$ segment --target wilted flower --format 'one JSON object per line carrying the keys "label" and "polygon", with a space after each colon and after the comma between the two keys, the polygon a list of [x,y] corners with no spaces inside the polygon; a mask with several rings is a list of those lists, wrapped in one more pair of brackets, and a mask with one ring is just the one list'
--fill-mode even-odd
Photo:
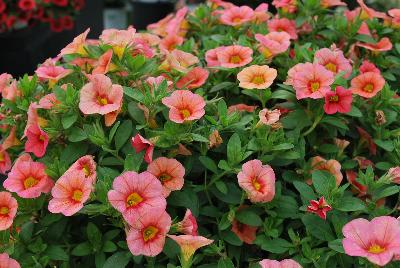
{"label": "wilted flower", "polygon": [[310,204],[311,205],[307,206],[307,211],[311,213],[313,213],[317,215],[322,219],[326,220],[326,215],[328,211],[332,210],[332,206],[328,205],[323,196],[318,200],[310,200]]}
{"label": "wilted flower", "polygon": [[394,167],[393,167],[389,169],[387,175],[390,179],[393,182],[397,184],[400,184],[400,167],[398,166]]}
{"label": "wilted flower", "polygon": [[376,155],[377,151],[377,148],[375,143],[372,137],[367,131],[362,128],[358,126],[356,128],[360,136],[361,143],[362,142],[366,142],[369,150],[372,155]]}
{"label": "wilted flower", "polygon": [[375,113],[375,121],[377,125],[382,125],[386,123],[386,117],[384,111],[380,110],[376,110]]}
{"label": "wilted flower", "polygon": [[261,110],[259,113],[260,122],[266,125],[272,125],[277,122],[278,122],[281,114],[279,109],[269,110],[265,108],[266,109]]}
{"label": "wilted flower", "polygon": [[218,130],[215,130],[210,134],[209,139],[209,148],[212,148],[217,147],[223,143],[223,141],[220,135]]}
{"label": "wilted flower", "polygon": [[341,172],[341,166],[339,162],[337,160],[333,159],[327,160],[319,156],[318,156],[311,158],[311,164],[312,170],[321,170],[326,171],[333,175],[335,177],[336,181],[336,185],[340,185],[341,182],[343,178],[343,176]]}

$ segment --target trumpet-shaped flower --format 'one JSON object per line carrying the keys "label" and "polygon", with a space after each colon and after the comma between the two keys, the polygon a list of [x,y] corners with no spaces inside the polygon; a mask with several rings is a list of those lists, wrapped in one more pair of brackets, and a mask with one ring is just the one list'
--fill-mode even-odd
{"label": "trumpet-shaped flower", "polygon": [[184,217],[182,221],[177,223],[176,226],[177,230],[183,234],[196,236],[199,234],[197,233],[198,227],[197,222],[190,209],[187,209],[185,213]]}
{"label": "trumpet-shaped flower", "polygon": [[296,24],[294,20],[290,20],[286,18],[275,18],[267,22],[268,26],[270,32],[285,32],[289,34],[291,39],[296,40],[298,37],[297,33]]}
{"label": "trumpet-shaped flower", "polygon": [[264,55],[265,58],[269,59],[279,54],[283,53],[289,48],[290,44],[290,36],[288,33],[284,32],[271,32],[265,35],[257,34],[255,36],[256,40],[260,43],[258,49],[260,53]]}
{"label": "trumpet-shaped flower", "polygon": [[15,260],[9,257],[10,256],[6,253],[1,253],[0,256],[0,267],[3,268],[21,268],[20,264]]}
{"label": "trumpet-shaped flower", "polygon": [[233,6],[233,7],[223,10],[221,15],[220,20],[221,23],[226,25],[237,26],[241,25],[252,20],[254,15],[254,11],[249,7],[247,6],[243,6],[237,7],[239,6]]}
{"label": "trumpet-shaped flower", "polygon": [[366,72],[354,77],[351,81],[351,86],[350,91],[351,89],[352,93],[363,97],[366,98],[371,98],[375,96],[378,92],[382,90],[385,84],[385,79],[379,74],[375,72]]}
{"label": "trumpet-shaped flower", "polygon": [[246,89],[265,89],[269,87],[277,76],[277,70],[266,65],[254,65],[245,68],[240,72],[238,73],[237,78],[240,81],[239,86]]}
{"label": "trumpet-shaped flower", "polygon": [[5,146],[0,144],[0,174],[4,174],[11,169],[11,160],[8,153],[4,147]]}
{"label": "trumpet-shaped flower", "polygon": [[154,149],[154,144],[144,138],[139,134],[136,134],[134,138],[133,136],[131,143],[134,148],[136,153],[138,153],[144,150],[145,150],[145,154],[144,159],[146,162],[147,163],[151,163]]}
{"label": "trumpet-shaped flower", "polygon": [[12,224],[17,212],[18,204],[15,198],[8,192],[2,191],[4,192],[0,192],[0,231],[3,231],[9,229]]}
{"label": "trumpet-shaped flower", "polygon": [[327,160],[319,156],[317,156],[312,158],[311,162],[312,170],[321,170],[326,171],[333,175],[335,177],[336,181],[336,185],[340,185],[341,182],[343,178],[343,176],[341,172],[341,166],[339,162],[337,160],[333,159]]}
{"label": "trumpet-shaped flower", "polygon": [[168,235],[168,237],[175,241],[180,247],[181,249],[181,255],[182,257],[181,262],[188,263],[190,263],[190,261],[196,250],[197,250],[202,247],[209,245],[215,241],[206,238],[202,236],[182,235],[177,236],[175,235]]}
{"label": "trumpet-shaped flower", "polygon": [[75,171],[81,172],[85,177],[93,183],[95,183],[96,179],[96,162],[94,161],[94,157],[91,155],[85,155],[80,158],[74,162],[66,172],[66,173],[70,172]]}
{"label": "trumpet-shaped flower", "polygon": [[49,140],[47,133],[42,130],[37,124],[33,124],[27,129],[26,136],[27,136],[27,140],[25,144],[25,152],[31,152],[37,157],[42,157],[45,155]]}
{"label": "trumpet-shaped flower", "polygon": [[200,67],[195,67],[186,74],[180,79],[177,81],[176,86],[179,89],[187,88],[188,89],[195,89],[201,87],[206,81],[209,75],[208,71]]}
{"label": "trumpet-shaped flower", "polygon": [[252,61],[252,57],[253,51],[251,48],[238,45],[234,45],[232,46],[228,46],[223,49],[218,50],[217,57],[219,63],[221,67],[230,68],[242,67],[248,64]]}
{"label": "trumpet-shaped flower", "polygon": [[334,47],[333,49],[323,48],[317,51],[316,52],[314,58],[314,62],[318,63],[323,66],[330,71],[335,74],[337,74],[341,72],[345,72],[344,78],[348,78],[349,77],[352,71],[352,67],[349,60],[345,58],[342,51]]}

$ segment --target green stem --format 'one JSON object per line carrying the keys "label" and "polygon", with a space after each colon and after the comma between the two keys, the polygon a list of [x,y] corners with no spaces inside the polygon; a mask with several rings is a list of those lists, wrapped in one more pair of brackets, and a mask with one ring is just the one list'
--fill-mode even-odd
{"label": "green stem", "polygon": [[306,136],[312,132],[316,127],[321,120],[322,120],[323,116],[324,115],[320,115],[318,116],[317,116],[312,125],[304,134],[303,132],[303,136]]}

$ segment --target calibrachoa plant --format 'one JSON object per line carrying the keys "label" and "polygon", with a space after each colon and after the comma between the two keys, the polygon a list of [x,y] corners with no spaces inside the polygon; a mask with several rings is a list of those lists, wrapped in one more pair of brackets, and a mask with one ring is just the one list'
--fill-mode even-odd
{"label": "calibrachoa plant", "polygon": [[47,23],[50,25],[50,29],[55,32],[60,32],[64,30],[71,30],[74,26],[74,17],[83,7],[85,3],[85,0],[0,0],[0,33],[12,31],[16,29],[19,29],[39,23]]}
{"label": "calibrachoa plant", "polygon": [[375,11],[359,0],[360,7],[349,11],[342,1],[272,1],[279,14],[268,13],[268,5],[263,4],[254,10],[249,7],[214,0],[190,12],[185,8],[148,27],[148,31],[140,33],[130,26],[127,30],[108,29],[96,40],[87,40],[88,30],[77,37],[55,57],[40,65],[34,75],[16,79],[7,74],[0,75],[0,88],[2,92],[1,121],[0,172],[6,175],[0,195],[1,267],[167,267],[354,267],[399,266],[400,252],[399,188],[400,180],[400,147],[398,82],[400,77],[400,38],[398,9],[386,13]]}

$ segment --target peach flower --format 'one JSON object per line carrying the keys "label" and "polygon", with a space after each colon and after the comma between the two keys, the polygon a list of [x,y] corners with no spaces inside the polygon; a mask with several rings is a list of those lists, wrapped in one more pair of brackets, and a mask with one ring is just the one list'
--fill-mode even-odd
{"label": "peach flower", "polygon": [[61,56],[69,54],[79,54],[82,56],[86,56],[88,55],[86,50],[85,49],[86,39],[88,34],[90,30],[90,28],[88,28],[85,32],[81,34],[74,38],[72,43],[68,44],[65,48],[63,48],[58,56],[60,57]]}
{"label": "peach flower", "polygon": [[176,47],[182,45],[185,39],[180,36],[176,35],[169,35],[164,38],[163,38],[159,44],[160,51],[164,53],[173,51]]}
{"label": "peach flower", "polygon": [[209,75],[208,71],[200,67],[195,67],[187,73],[181,78],[177,81],[176,86],[179,89],[187,88],[188,89],[195,89],[201,87],[206,81]]}
{"label": "peach flower", "polygon": [[378,12],[373,9],[368,7],[364,2],[364,0],[357,0],[357,1],[361,8],[360,18],[363,19],[368,19],[379,18],[386,19],[387,17],[387,15],[386,14],[382,12]]}
{"label": "peach flower", "polygon": [[279,109],[269,110],[266,108],[264,109],[262,109],[259,113],[260,122],[263,124],[267,125],[271,125],[279,121],[279,119],[281,114]]}
{"label": "peach flower", "polygon": [[374,64],[367,60],[363,60],[363,61],[359,69],[361,73],[372,72],[379,74],[381,74],[380,70]]}
{"label": "peach flower", "polygon": [[[191,259],[195,252],[197,250],[202,247],[209,245],[215,241],[206,238],[202,236],[182,235],[177,236],[175,235],[168,235],[168,237],[175,241],[180,247],[181,251],[181,263],[187,264],[191,262]],[[181,265],[185,268],[186,266]]]}
{"label": "peach flower", "polygon": [[181,72],[185,73],[187,72],[189,67],[195,64],[199,63],[199,61],[198,57],[194,56],[193,54],[182,51],[180,50],[176,49],[166,55],[166,58],[164,62],[160,65],[159,69],[162,70],[169,71],[173,69],[178,71]]}
{"label": "peach flower", "polygon": [[294,20],[290,20],[286,18],[275,18],[267,22],[268,26],[270,32],[282,32],[282,31],[287,33],[290,35],[291,39],[295,40],[299,37],[297,35],[296,24]]}
{"label": "peach flower", "polygon": [[12,224],[17,212],[18,204],[15,198],[8,192],[3,191],[1,192],[0,193],[0,231],[2,231],[6,230],[11,227]]}
{"label": "peach flower", "polygon": [[41,65],[35,72],[40,79],[44,80],[49,81],[49,87],[51,88],[61,79],[67,76],[74,71],[70,69],[66,69],[61,66],[51,65]]}
{"label": "peach flower", "polygon": [[265,22],[270,18],[270,14],[268,12],[268,4],[264,3],[262,3],[258,6],[257,6],[255,10],[254,9],[253,21],[258,24],[261,23]]}
{"label": "peach flower", "polygon": [[177,223],[176,225],[177,231],[183,233],[187,235],[191,235],[196,236],[199,234],[197,233],[198,227],[196,219],[193,215],[190,209],[187,209],[185,213],[184,217],[182,221]]}
{"label": "peach flower", "polygon": [[318,156],[311,158],[311,166],[312,170],[321,170],[326,171],[333,175],[334,176],[336,181],[336,185],[339,186],[343,178],[343,176],[341,172],[341,166],[339,162],[337,160],[333,159],[327,160],[319,156]]}
{"label": "peach flower", "polygon": [[12,81],[13,76],[7,73],[4,73],[0,75],[0,93],[2,92],[5,87],[9,86]]}
{"label": "peach flower", "polygon": [[277,9],[281,8],[284,14],[285,13],[295,13],[297,10],[297,0],[273,0],[272,3]]}
{"label": "peach flower", "polygon": [[371,98],[375,96],[376,94],[382,90],[385,84],[385,79],[379,74],[375,72],[367,72],[359,75],[355,77],[351,80],[351,86],[350,90],[352,90],[352,93],[361,96],[365,98]]}
{"label": "peach flower", "polygon": [[237,78],[239,81],[239,87],[247,89],[265,89],[271,86],[274,80],[277,76],[277,69],[271,68],[267,65],[254,65],[245,68],[237,74]]}
{"label": "peach flower", "polygon": [[237,7],[239,6],[233,6],[233,7],[223,10],[220,18],[220,22],[225,25],[236,26],[238,26],[248,22],[252,20],[254,15],[254,11],[249,7],[247,6],[243,6]]}
{"label": "peach flower", "polygon": [[0,256],[0,267],[3,268],[21,268],[20,264],[15,260],[9,257],[10,256],[6,253],[1,253]]}
{"label": "peach flower", "polygon": [[109,49],[101,56],[99,58],[94,67],[95,67],[92,72],[92,74],[104,74],[108,73],[113,66],[112,62],[113,50],[111,49]]}
{"label": "peach flower", "polygon": [[213,67],[220,66],[221,64],[218,59],[218,56],[219,52],[223,51],[226,47],[224,46],[220,46],[222,47],[219,47],[206,51],[205,55],[205,59],[208,67]]}
{"label": "peach flower", "polygon": [[345,58],[342,51],[334,46],[330,49],[326,48],[323,48],[315,52],[314,61],[315,62],[323,66],[334,74],[337,74],[341,72],[345,72],[345,73],[344,77],[347,78],[351,75],[352,69],[350,62],[347,58]]}
{"label": "peach flower", "polygon": [[11,169],[11,160],[8,153],[4,147],[5,146],[0,144],[0,174],[4,174]]}
{"label": "peach flower", "polygon": [[131,46],[133,44],[136,31],[131,25],[127,30],[107,29],[103,30],[103,31],[99,38],[103,43],[113,46],[113,50],[119,59],[121,59],[123,54],[124,54],[126,48]]}
{"label": "peach flower", "polygon": [[283,53],[289,48],[290,44],[290,36],[288,33],[284,32],[271,32],[265,35],[257,34],[255,36],[256,40],[260,43],[258,50],[265,58],[269,59],[279,54]]}
{"label": "peach flower", "polygon": [[223,49],[218,50],[217,56],[218,62],[219,62],[221,67],[230,68],[242,67],[248,64],[252,61],[252,57],[253,51],[251,48],[238,45],[234,45],[232,46],[228,46]]}
{"label": "peach flower", "polygon": [[357,46],[365,48],[374,52],[380,52],[387,51],[391,50],[393,46],[389,38],[385,37],[381,39],[376,43],[375,44],[369,43],[362,43],[360,42],[356,43]]}

